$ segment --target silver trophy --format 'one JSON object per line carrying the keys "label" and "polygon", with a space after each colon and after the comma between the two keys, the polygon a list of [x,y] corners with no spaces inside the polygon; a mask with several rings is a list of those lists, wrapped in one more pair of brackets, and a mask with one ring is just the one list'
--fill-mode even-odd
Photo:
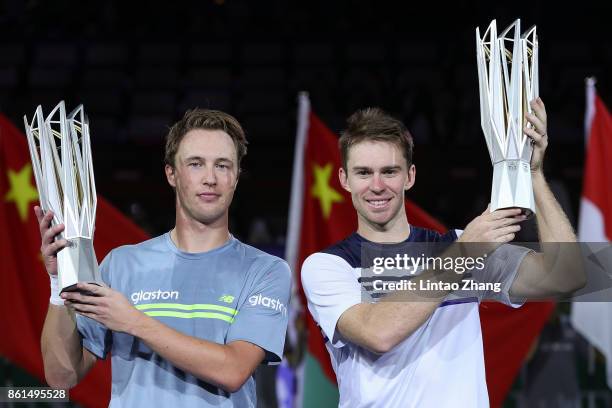
{"label": "silver trophy", "polygon": [[31,122],[24,115],[24,121],[36,183],[43,211],[54,211],[53,225],[64,224],[66,228],[61,235],[71,244],[57,253],[59,285],[62,291],[75,290],[75,285],[79,282],[102,283],[93,246],[93,239],[97,200],[95,186],[92,160],[88,119],[81,104],[67,116],[64,101],[61,101],[45,119],[42,108],[38,106]]}
{"label": "silver trophy", "polygon": [[529,216],[535,213],[535,208],[530,167],[530,161],[533,149],[530,139],[522,132],[525,126],[532,127],[525,119],[525,112],[532,112],[529,102],[539,96],[538,77],[538,45],[535,25],[521,35],[520,20],[517,19],[501,33],[497,34],[496,20],[492,21],[481,38],[479,28],[476,28],[476,42],[481,114],[481,124],[493,166],[493,177],[491,199],[491,211],[503,208],[520,208]]}

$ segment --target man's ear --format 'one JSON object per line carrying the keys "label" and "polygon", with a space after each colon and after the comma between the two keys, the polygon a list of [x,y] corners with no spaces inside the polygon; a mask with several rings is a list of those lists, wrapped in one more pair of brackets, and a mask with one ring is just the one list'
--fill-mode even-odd
{"label": "man's ear", "polygon": [[408,176],[405,183],[404,190],[407,191],[413,187],[415,183],[416,175],[416,168],[414,164],[413,164],[409,166],[408,171]]}
{"label": "man's ear", "polygon": [[176,188],[175,174],[175,170],[173,166],[166,164],[165,167],[165,172],[168,183],[174,188]]}
{"label": "man's ear", "polygon": [[342,166],[341,166],[338,171],[338,175],[341,186],[348,192],[350,193],[351,191],[350,187],[348,183],[348,178],[346,172]]}

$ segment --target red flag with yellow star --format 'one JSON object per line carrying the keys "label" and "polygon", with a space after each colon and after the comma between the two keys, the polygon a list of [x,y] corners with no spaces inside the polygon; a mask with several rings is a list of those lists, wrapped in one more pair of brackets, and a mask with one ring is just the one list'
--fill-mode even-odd
{"label": "red flag with yellow star", "polygon": [[[2,292],[0,303],[0,354],[44,382],[44,374],[40,346],[40,337],[50,294],[50,283],[40,255],[40,235],[36,218],[32,207],[38,203],[38,194],[35,185],[26,138],[7,118],[0,114],[0,226],[0,259],[2,263],[0,274]],[[145,233],[106,201],[98,197],[97,219],[105,222],[97,222],[94,243],[99,262],[113,248],[124,244],[140,242],[148,237]],[[110,358],[98,363],[79,386],[69,392],[72,399],[87,407],[108,407],[110,395]]]}

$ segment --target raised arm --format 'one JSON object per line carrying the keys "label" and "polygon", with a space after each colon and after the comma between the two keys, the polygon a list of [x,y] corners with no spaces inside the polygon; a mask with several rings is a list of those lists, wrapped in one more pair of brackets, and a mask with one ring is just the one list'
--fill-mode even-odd
{"label": "raised arm", "polygon": [[[63,305],[56,294],[52,293],[52,297],[45,320],[41,337],[41,347],[46,381],[51,387],[65,389],[72,388],[83,378],[96,362],[96,357],[82,346],[76,326],[76,318],[75,313]],[[52,212],[43,215],[41,208],[37,206],[34,210],[38,220],[42,240],[41,251],[46,269],[52,281],[52,292],[57,290],[57,253],[67,245],[67,241],[63,239],[55,241],[55,237],[64,230],[64,225],[51,226]]]}
{"label": "raised arm", "polygon": [[533,148],[531,163],[531,170],[536,210],[536,218],[541,252],[528,254],[521,265],[510,292],[512,296],[527,298],[534,298],[558,295],[569,293],[582,287],[586,282],[586,277],[581,260],[581,253],[576,242],[576,237],[570,222],[548,186],[543,173],[543,160],[548,143],[547,126],[547,117],[544,102],[539,98],[530,102],[535,114],[527,114],[527,118],[533,127],[524,129],[525,134],[532,140]]}

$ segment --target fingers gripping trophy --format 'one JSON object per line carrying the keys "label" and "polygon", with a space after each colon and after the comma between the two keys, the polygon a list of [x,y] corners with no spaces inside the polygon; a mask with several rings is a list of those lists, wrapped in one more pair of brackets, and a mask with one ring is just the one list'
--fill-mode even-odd
{"label": "fingers gripping trophy", "polygon": [[61,101],[45,119],[42,107],[38,106],[31,121],[24,117],[25,126],[33,168],[41,206],[44,212],[50,211],[54,213],[52,224],[65,224],[64,232],[57,239],[65,238],[70,244],[57,253],[59,290],[64,291],[74,291],[78,282],[102,283],[93,246],[93,239],[97,200],[93,169],[88,119],[81,104],[67,116],[64,101]]}
{"label": "fingers gripping trophy", "polygon": [[518,19],[498,35],[495,19],[493,20],[481,38],[479,28],[476,28],[476,41],[481,117],[481,124],[493,166],[493,177],[491,199],[491,211],[504,208],[521,208],[528,217],[536,212],[531,178],[530,163],[533,147],[531,141],[523,132],[524,127],[532,127],[524,115],[532,110],[529,102],[539,96],[538,77],[538,44],[535,25],[521,35],[520,21]]}

